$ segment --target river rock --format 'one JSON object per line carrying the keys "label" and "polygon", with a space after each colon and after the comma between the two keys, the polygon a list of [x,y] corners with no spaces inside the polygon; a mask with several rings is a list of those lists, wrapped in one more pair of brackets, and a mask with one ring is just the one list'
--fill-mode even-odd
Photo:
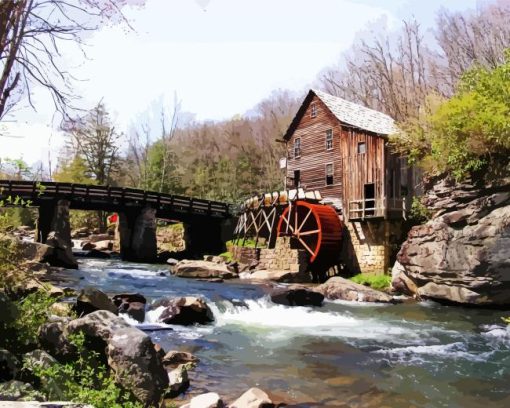
{"label": "river rock", "polygon": [[182,260],[172,267],[172,273],[179,277],[188,278],[194,278],[207,279],[214,278],[229,279],[234,278],[238,276],[227,268],[226,264],[209,261],[191,260]]}
{"label": "river rock", "polygon": [[236,401],[229,405],[230,408],[270,408],[274,407],[274,404],[267,394],[262,390],[258,388],[253,387],[240,396]]}
{"label": "river rock", "polygon": [[113,238],[109,235],[110,234],[104,233],[100,234],[93,234],[89,235],[88,240],[92,243],[94,243],[104,241],[109,241]]}
{"label": "river rock", "polygon": [[108,364],[114,372],[115,378],[118,383],[132,392],[144,405],[156,405],[168,384],[168,377],[150,337],[140,330],[131,326],[123,319],[106,310],[99,310],[83,317],[72,321],[68,324],[67,331],[72,334],[81,331],[89,338],[96,341],[94,349],[100,349],[101,344],[104,353],[106,343],[106,353]]}
{"label": "river rock", "polygon": [[135,292],[130,294],[119,294],[114,296],[112,300],[117,309],[119,313],[126,313],[127,315],[141,323],[145,321],[145,308],[146,300],[144,296]]}
{"label": "river rock", "polygon": [[393,275],[392,284],[395,289],[418,297],[463,304],[501,306],[510,306],[510,265],[508,251],[510,247],[510,179],[504,180],[496,186],[478,186],[467,183],[456,183],[451,180],[445,179],[436,182],[423,199],[423,203],[434,213],[431,219],[423,225],[413,227],[397,256],[398,263]]}
{"label": "river rock", "polygon": [[302,273],[298,272],[292,272],[288,270],[256,270],[248,276],[246,274],[246,278],[253,280],[267,280],[276,282],[289,283],[306,283],[311,281],[309,274]]}
{"label": "river rock", "polygon": [[54,248],[48,245],[36,242],[22,241],[18,241],[17,244],[21,251],[23,259],[40,263],[49,261],[52,257],[54,253]]}
{"label": "river rock", "polygon": [[188,389],[190,384],[187,370],[185,365],[181,364],[175,369],[168,372],[169,389],[167,393],[167,398],[174,398],[184,392]]}
{"label": "river rock", "polygon": [[[24,383],[20,381],[14,380],[9,381],[0,383],[0,401],[45,401],[44,395],[34,389],[32,385],[28,383]],[[10,403],[2,402],[0,405],[2,407],[8,407]],[[16,406],[19,408],[23,408],[31,405],[21,405],[11,405]]]}
{"label": "river rock", "polygon": [[137,399],[146,405],[152,405],[156,406],[159,402],[164,390],[169,383],[167,373],[158,357],[151,338],[146,334],[140,330],[133,327],[128,327],[115,330],[108,341],[107,352],[109,366],[113,369],[116,382],[133,393]]}
{"label": "river rock", "polygon": [[83,241],[80,246],[82,250],[87,251],[88,251],[92,250],[96,248],[96,245],[93,243],[89,241]]}
{"label": "river rock", "polygon": [[199,359],[191,353],[187,352],[172,350],[165,354],[162,360],[163,364],[169,366],[183,364],[191,362],[191,363],[195,363],[199,362]]}
{"label": "river rock", "polygon": [[289,306],[322,306],[322,304],[324,297],[321,293],[311,290],[305,286],[295,285],[288,285],[290,286],[276,288],[271,291],[270,296],[273,303]]}
{"label": "river rock", "polygon": [[0,382],[4,381],[8,381],[14,379],[18,373],[18,369],[19,363],[16,357],[6,349],[0,349]]}
{"label": "river rock", "polygon": [[166,261],[167,264],[171,266],[174,266],[178,264],[179,262],[179,261],[173,258],[168,258]]}
{"label": "river rock", "polygon": [[113,241],[109,240],[102,240],[104,241],[99,241],[95,242],[95,248],[93,248],[97,251],[111,251],[113,248]]}
{"label": "river rock", "polygon": [[40,345],[60,362],[67,362],[72,360],[76,355],[76,348],[67,338],[65,334],[66,324],[63,320],[56,322],[51,322],[43,324],[40,328],[38,336]]}
{"label": "river rock", "polygon": [[107,310],[113,313],[117,313],[117,308],[105,293],[95,288],[91,287],[88,287],[81,290],[77,298],[76,307],[76,311],[78,315],[85,315],[93,312],[99,310]]}
{"label": "river rock", "polygon": [[221,398],[216,392],[212,392],[207,393],[196,396],[191,399],[190,403],[181,406],[181,408],[222,408],[225,406]]}
{"label": "river rock", "polygon": [[168,324],[191,325],[196,323],[201,324],[211,323],[214,319],[212,312],[204,300],[205,299],[194,297],[180,297],[182,298],[163,299],[155,303],[153,307],[165,306],[158,319],[161,322]]}
{"label": "river rock", "polygon": [[387,293],[372,289],[366,286],[356,283],[344,278],[336,276],[329,279],[324,283],[316,287],[314,290],[322,294],[326,299],[335,300],[339,299],[343,300],[363,302],[382,302],[384,303],[393,302],[393,298]]}

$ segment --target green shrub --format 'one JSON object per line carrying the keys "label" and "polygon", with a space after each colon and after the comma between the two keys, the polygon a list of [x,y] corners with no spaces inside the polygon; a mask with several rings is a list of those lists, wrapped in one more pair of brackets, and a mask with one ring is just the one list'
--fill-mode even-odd
{"label": "green shrub", "polygon": [[[242,238],[240,238],[237,242],[237,243],[233,240],[227,242],[226,245],[227,247],[234,246],[244,247],[251,248],[255,248],[255,243],[256,243],[255,239],[251,238],[246,238],[246,240],[244,240],[244,243]],[[265,245],[262,240],[259,239],[259,241],[257,244],[257,248],[263,248],[266,246]]]}
{"label": "green shrub", "polygon": [[413,199],[409,215],[410,219],[415,222],[419,224],[424,223],[430,219],[432,215],[430,210],[421,202],[420,198],[415,196]]}
{"label": "green shrub", "polygon": [[350,278],[353,282],[367,286],[369,286],[374,289],[381,290],[388,288],[391,284],[391,276],[384,274],[377,275],[367,274],[360,273],[360,274],[354,276]]}
{"label": "green shrub", "polygon": [[447,100],[434,95],[430,95],[420,117],[411,119],[398,125],[403,131],[390,139],[397,152],[408,155],[411,163],[417,163],[430,175],[448,174],[459,180],[467,179],[471,176],[482,176],[486,179],[498,179],[507,175],[510,153],[510,75],[510,51],[508,51],[505,63],[493,69],[477,67],[464,74],[453,97]]}
{"label": "green shrub", "polygon": [[233,261],[233,256],[231,252],[229,251],[228,251],[221,253],[219,256],[223,258],[227,263]]}

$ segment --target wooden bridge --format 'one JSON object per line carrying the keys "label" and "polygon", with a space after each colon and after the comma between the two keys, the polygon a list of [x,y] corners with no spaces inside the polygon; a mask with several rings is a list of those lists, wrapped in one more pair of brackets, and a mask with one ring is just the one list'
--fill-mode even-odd
{"label": "wooden bridge", "polygon": [[16,180],[0,180],[0,200],[4,200],[6,205],[21,205],[20,199],[39,209],[36,241],[46,243],[49,233],[58,229],[62,239],[71,245],[69,222],[69,209],[88,210],[100,210],[118,213],[121,257],[128,260],[147,261],[155,260],[157,251],[155,230],[157,218],[176,220],[184,223],[188,250],[191,246],[195,252],[205,252],[214,253],[224,248],[224,226],[233,216],[233,206],[226,203],[176,195],[153,192],[130,188],[67,183],[21,181]]}
{"label": "wooden bridge", "polygon": [[230,218],[232,214],[232,206],[226,203],[176,195],[167,194],[129,188],[68,183],[23,181],[13,180],[0,180],[0,200],[9,197],[19,197],[24,200],[30,201],[32,206],[38,207],[43,203],[50,201],[63,199],[70,201],[70,209],[93,210],[102,210],[112,212],[120,212],[127,207],[142,207],[149,206],[156,209],[156,218],[177,219],[181,220],[188,215],[192,217],[202,216],[217,218]]}

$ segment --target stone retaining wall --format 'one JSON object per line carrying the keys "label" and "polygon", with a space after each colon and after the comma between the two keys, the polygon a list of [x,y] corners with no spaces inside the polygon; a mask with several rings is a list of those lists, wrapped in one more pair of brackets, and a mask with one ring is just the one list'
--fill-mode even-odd
{"label": "stone retaining wall", "polygon": [[229,249],[232,254],[234,259],[242,263],[249,264],[258,262],[257,269],[278,270],[288,270],[292,272],[305,272],[308,268],[308,257],[306,251],[301,249],[291,249],[290,237],[279,237],[276,241],[275,248],[271,249],[263,248],[253,248],[233,246]]}
{"label": "stone retaining wall", "polygon": [[344,242],[344,250],[342,256],[350,270],[354,273],[361,272],[369,274],[383,274],[387,272],[390,267],[391,258],[396,254],[396,249],[399,243],[403,241],[403,230],[401,221],[379,220],[381,221],[350,222],[346,222],[346,242]]}

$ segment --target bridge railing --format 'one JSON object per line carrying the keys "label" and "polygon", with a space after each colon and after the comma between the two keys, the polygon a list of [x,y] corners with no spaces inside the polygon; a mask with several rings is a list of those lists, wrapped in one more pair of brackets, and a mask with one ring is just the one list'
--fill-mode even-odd
{"label": "bridge railing", "polygon": [[199,214],[227,217],[233,215],[233,205],[221,202],[176,195],[148,191],[131,188],[68,183],[23,181],[13,180],[0,180],[0,197],[13,196],[19,196],[25,199],[35,200],[39,198],[52,198],[80,199],[92,202],[107,202],[118,203],[133,202],[139,205],[151,205],[157,208],[168,208],[182,212],[191,212]]}

